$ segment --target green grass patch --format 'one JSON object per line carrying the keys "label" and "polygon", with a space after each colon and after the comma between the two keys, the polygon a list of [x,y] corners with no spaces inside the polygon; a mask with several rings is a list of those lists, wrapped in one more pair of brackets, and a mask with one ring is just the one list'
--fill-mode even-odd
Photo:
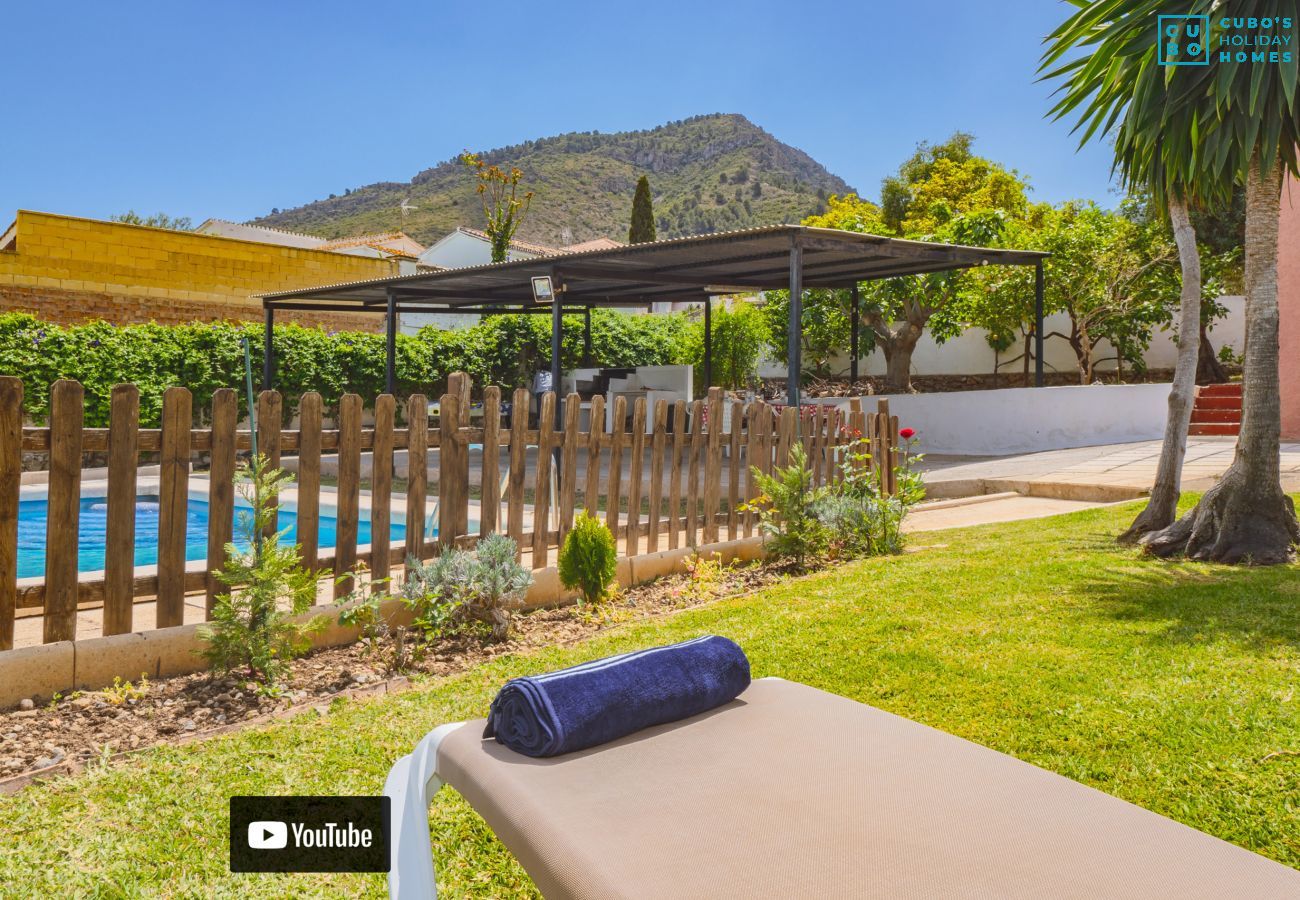
{"label": "green grass patch", "polygon": [[[1135,513],[1132,504],[1053,518],[916,535],[911,553],[850,564],[665,619],[631,624],[573,647],[502,658],[457,677],[425,682],[418,691],[376,701],[338,703],[330,711],[199,744],[151,751],[127,762],[27,790],[0,802],[0,894],[60,896],[382,896],[383,876],[233,875],[227,871],[227,797],[236,794],[379,794],[388,766],[436,724],[483,715],[496,688],[507,678],[634,648],[712,632],[735,638],[749,654],[756,676],[779,675],[872,704],[1035,763],[1290,865],[1300,868],[1300,579],[1295,566],[1253,570],[1145,559],[1110,542]],[[444,791],[431,809],[436,858],[444,896],[535,896],[527,877],[477,816],[452,792]]]}

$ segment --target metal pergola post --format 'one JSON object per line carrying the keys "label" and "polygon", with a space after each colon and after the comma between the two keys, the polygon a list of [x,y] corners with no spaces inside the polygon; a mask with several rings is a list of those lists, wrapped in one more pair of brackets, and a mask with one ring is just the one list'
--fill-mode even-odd
{"label": "metal pergola post", "polygon": [[274,317],[274,308],[268,305],[264,309],[264,350],[262,386],[264,390],[272,390],[275,368],[273,341]]}
{"label": "metal pergola post", "polygon": [[800,402],[801,340],[803,269],[803,258],[802,247],[797,238],[792,239],[789,257],[789,300],[787,353],[788,357],[787,403],[797,409]]}
{"label": "metal pergola post", "polygon": [[1035,387],[1043,387],[1045,382],[1044,367],[1044,263],[1040,258],[1035,264]]}
{"label": "metal pergola post", "polygon": [[387,394],[396,394],[396,372],[395,365],[397,322],[398,318],[395,292],[390,288],[386,293],[387,306],[386,325],[386,355],[385,388]]}
{"label": "metal pergola post", "polygon": [[592,365],[593,350],[592,341],[592,308],[589,304],[584,309],[583,367],[588,367]]}
{"label": "metal pergola post", "polygon": [[850,369],[851,382],[856,384],[859,377],[859,326],[860,304],[860,291],[858,283],[855,281],[851,289],[850,347],[851,356]]}
{"label": "metal pergola post", "polygon": [[711,313],[712,297],[706,296],[704,302],[703,366],[703,379],[706,389],[713,386],[712,377],[712,317]]}

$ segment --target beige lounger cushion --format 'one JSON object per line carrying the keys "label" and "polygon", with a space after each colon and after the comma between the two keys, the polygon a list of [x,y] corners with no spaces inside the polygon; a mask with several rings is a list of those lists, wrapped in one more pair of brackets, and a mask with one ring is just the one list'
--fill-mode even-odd
{"label": "beige lounger cushion", "polygon": [[476,808],[548,898],[977,897],[1002,898],[1300,897],[1300,872],[1035,766],[897,716],[796,683],[760,679],[736,701],[704,715],[651,729],[588,751],[537,761],[480,738],[483,721],[469,723],[442,742],[438,770]]}

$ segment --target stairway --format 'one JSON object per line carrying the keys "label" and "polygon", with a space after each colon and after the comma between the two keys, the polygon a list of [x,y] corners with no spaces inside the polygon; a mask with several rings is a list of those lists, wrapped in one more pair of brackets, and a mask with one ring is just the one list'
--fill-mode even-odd
{"label": "stairway", "polygon": [[1200,386],[1196,393],[1189,431],[1189,435],[1208,435],[1235,436],[1239,434],[1242,405],[1242,384],[1238,382]]}

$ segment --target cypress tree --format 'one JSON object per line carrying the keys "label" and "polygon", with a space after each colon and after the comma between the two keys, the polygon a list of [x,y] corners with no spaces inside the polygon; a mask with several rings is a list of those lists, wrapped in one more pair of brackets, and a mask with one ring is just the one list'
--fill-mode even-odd
{"label": "cypress tree", "polygon": [[656,227],[653,213],[650,189],[647,176],[642,175],[637,183],[634,198],[628,239],[630,244],[649,242],[656,240]]}

